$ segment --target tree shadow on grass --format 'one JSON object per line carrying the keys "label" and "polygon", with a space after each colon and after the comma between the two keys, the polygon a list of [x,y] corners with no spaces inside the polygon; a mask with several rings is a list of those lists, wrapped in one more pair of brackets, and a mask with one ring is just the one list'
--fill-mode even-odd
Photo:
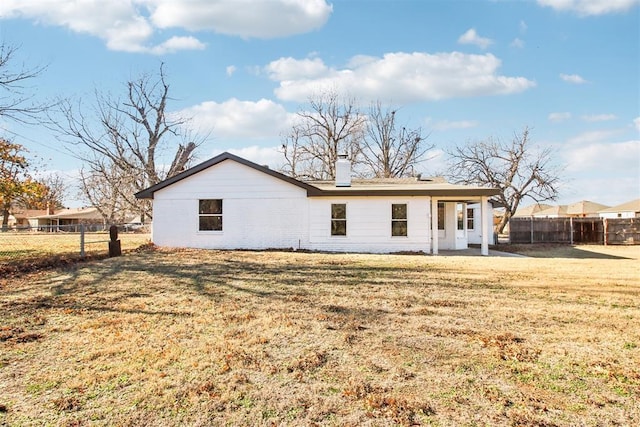
{"label": "tree shadow on grass", "polygon": [[[347,261],[318,264],[307,263],[303,260],[296,263],[269,263],[265,261],[235,258],[230,251],[228,256],[218,254],[208,260],[206,255],[196,262],[184,264],[180,254],[158,251],[75,265],[52,275],[47,275],[35,282],[14,291],[13,295],[36,293],[32,298],[19,297],[11,302],[11,309],[26,312],[39,309],[63,309],[148,314],[185,315],[190,313],[191,307],[186,307],[182,310],[160,310],[126,309],[126,302],[144,295],[148,299],[168,290],[183,295],[193,293],[218,301],[237,299],[240,295],[279,300],[303,299],[312,294],[325,291],[327,287],[380,286],[415,286],[411,280],[397,278],[398,269],[393,267],[375,267],[356,265]],[[429,270],[423,267],[409,270],[410,275],[417,277],[435,272],[436,268]],[[9,306],[8,301],[0,301],[0,306]],[[185,256],[184,261],[189,262],[189,258]]]}
{"label": "tree shadow on grass", "polygon": [[40,310],[59,309],[77,311],[75,312],[90,311],[135,314],[175,316],[190,316],[193,314],[189,311],[165,310],[157,310],[129,309],[115,306],[110,304],[111,300],[101,305],[97,300],[90,303],[86,303],[82,301],[56,298],[51,296],[45,296],[19,302],[13,306],[21,312],[25,314]]}
{"label": "tree shadow on grass", "polygon": [[630,260],[635,258],[603,252],[603,246],[592,246],[590,250],[580,247],[574,246],[567,244],[518,244],[516,245],[499,245],[491,248],[498,251],[521,254],[533,258],[554,258],[559,259],[563,258],[570,259],[599,259],[622,260]]}

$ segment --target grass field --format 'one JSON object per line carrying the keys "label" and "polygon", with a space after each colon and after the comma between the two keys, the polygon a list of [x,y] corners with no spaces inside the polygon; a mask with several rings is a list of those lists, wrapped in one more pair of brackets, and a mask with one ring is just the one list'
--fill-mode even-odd
{"label": "grass field", "polygon": [[640,426],[640,247],[526,247],[535,258],[450,256],[376,255],[156,250],[77,265],[71,269],[36,273],[0,281],[0,425],[131,425],[135,426],[210,425],[290,425],[583,426]]}
{"label": "grass field", "polygon": [[[27,231],[21,232],[9,231],[11,232],[0,232],[0,267],[9,265],[24,264],[52,257],[80,257],[80,233],[56,232],[31,232]],[[110,239],[108,232],[86,232],[85,237],[85,254],[91,254],[108,253],[108,243]],[[140,233],[121,233],[117,236],[124,251],[136,248],[150,240],[150,234]]]}

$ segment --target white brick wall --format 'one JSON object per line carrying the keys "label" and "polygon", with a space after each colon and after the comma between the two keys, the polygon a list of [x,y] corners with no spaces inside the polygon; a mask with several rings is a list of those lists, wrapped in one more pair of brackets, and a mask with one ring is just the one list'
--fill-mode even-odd
{"label": "white brick wall", "polygon": [[[431,197],[308,197],[304,189],[232,160],[226,160],[154,193],[153,240],[159,246],[231,249],[289,248],[344,252],[379,252],[416,251],[431,252],[430,217]],[[198,203],[199,199],[223,199],[223,231],[199,231]],[[451,230],[439,238],[439,249],[451,249],[466,246],[466,233],[462,231],[458,240],[455,230],[455,202],[447,202],[447,227]],[[407,204],[408,237],[391,236],[391,206],[395,203]],[[345,203],[347,207],[347,236],[331,236],[331,203]]]}
{"label": "white brick wall", "polygon": [[[473,203],[475,204],[470,204],[466,207],[474,209],[475,226],[473,230],[468,230],[468,242],[472,244],[481,244],[482,240],[482,226],[480,218],[481,218],[481,207],[480,203]],[[489,244],[493,244],[493,235],[494,231],[492,206],[491,203],[487,201],[487,212],[489,213],[486,218],[484,218],[487,224],[487,228],[490,233],[488,237]]]}
{"label": "white brick wall", "polygon": [[[309,238],[311,248],[317,250],[348,252],[373,252],[420,251],[428,252],[430,248],[430,238],[429,221],[430,199],[426,197],[396,197],[392,198],[376,197],[347,197],[333,198],[318,197],[309,199]],[[391,206],[395,203],[407,203],[408,237],[391,236]],[[331,207],[332,203],[345,203],[347,207],[347,236],[331,236]]]}
{"label": "white brick wall", "polygon": [[[307,216],[308,208],[305,190],[231,160],[227,160],[212,167],[156,192],[154,196],[153,241],[159,246],[234,249],[296,248],[307,244]],[[199,199],[223,199],[223,231],[198,231],[198,203]]]}

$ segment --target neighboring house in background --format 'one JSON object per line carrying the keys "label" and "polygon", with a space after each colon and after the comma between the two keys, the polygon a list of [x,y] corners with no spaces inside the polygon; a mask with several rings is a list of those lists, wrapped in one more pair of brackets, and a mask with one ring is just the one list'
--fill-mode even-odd
{"label": "neighboring house in background", "polygon": [[[540,203],[533,204],[518,208],[512,217],[513,218],[524,218],[522,217],[531,218],[536,214],[547,209],[552,208],[552,205]],[[510,232],[510,223],[507,224],[503,232],[508,235]]]}
{"label": "neighboring house in background", "polygon": [[45,215],[49,212],[45,209],[41,210],[27,209],[14,212],[16,220],[15,227],[30,227],[30,218],[42,215]]}
{"label": "neighboring house in background", "polygon": [[537,218],[558,218],[567,216],[567,205],[560,205],[556,206],[552,206],[546,209],[537,212],[531,215],[532,217]]}
{"label": "neighboring house in background", "polygon": [[597,218],[600,210],[608,207],[608,206],[586,200],[585,200],[571,204],[565,205],[551,206],[545,209],[539,210],[527,216],[531,216],[537,218],[565,218],[569,217],[578,218],[593,217]]}
{"label": "neighboring house in background", "polygon": [[[47,210],[18,209],[16,208],[9,216],[8,223],[8,227],[13,228],[29,227],[30,225],[29,218],[40,215],[47,215]],[[4,218],[3,216],[0,216],[0,225]]]}
{"label": "neighboring house in background", "polygon": [[636,218],[640,217],[640,199],[637,199],[615,206],[601,210],[598,213],[601,218]]}
{"label": "neighboring house in background", "polygon": [[541,203],[538,203],[530,205],[517,209],[513,217],[530,217],[539,212],[548,209],[552,207],[552,205],[545,204]]}
{"label": "neighboring house in background", "polygon": [[579,217],[585,218],[586,217],[593,217],[597,218],[599,216],[598,212],[609,207],[609,206],[586,200],[584,200],[579,202],[568,205],[566,212],[567,216],[574,217],[574,218]]}
{"label": "neighboring house in background", "polygon": [[469,242],[467,204],[480,203],[479,216],[473,220],[481,230],[481,252],[486,255],[493,230],[490,226],[492,215],[489,197],[498,193],[497,189],[450,184],[441,180],[403,179],[352,180],[350,162],[344,158],[337,161],[335,181],[305,182],[297,180],[229,153],[224,153],[136,194],[137,198],[153,199],[152,241],[159,246],[223,249],[256,249],[279,248],[345,252],[382,252],[419,251],[437,254],[439,249],[466,249]]}
{"label": "neighboring house in background", "polygon": [[37,215],[29,218],[29,224],[33,227],[44,227],[49,228],[57,226],[74,229],[71,226],[83,224],[101,228],[104,224],[104,219],[97,209],[93,207],[86,207],[84,208],[73,208],[57,210],[50,214],[46,213],[42,215]]}

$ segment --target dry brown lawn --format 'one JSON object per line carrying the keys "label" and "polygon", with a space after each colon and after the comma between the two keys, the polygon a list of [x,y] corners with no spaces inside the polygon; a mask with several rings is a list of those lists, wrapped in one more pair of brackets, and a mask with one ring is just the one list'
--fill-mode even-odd
{"label": "dry brown lawn", "polygon": [[552,258],[511,258],[456,256],[382,255],[154,250],[84,264],[68,269],[0,280],[0,425],[124,426],[223,425],[284,425],[589,426],[640,426],[640,247],[580,247],[558,250]]}
{"label": "dry brown lawn", "polygon": [[[5,264],[23,264],[33,261],[37,261],[46,257],[67,256],[80,256],[80,233],[52,232],[8,231],[10,232],[0,232],[0,265]],[[110,239],[108,232],[86,232],[85,237],[85,254],[108,253],[108,243]],[[123,250],[128,250],[136,248],[150,240],[150,233],[120,233],[118,236]]]}

